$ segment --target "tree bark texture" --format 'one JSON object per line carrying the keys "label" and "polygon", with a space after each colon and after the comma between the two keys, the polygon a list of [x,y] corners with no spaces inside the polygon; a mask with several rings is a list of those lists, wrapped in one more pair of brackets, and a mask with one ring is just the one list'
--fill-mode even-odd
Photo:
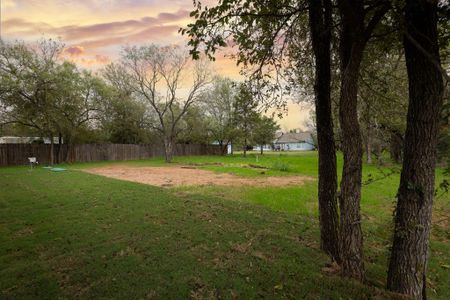
{"label": "tree bark texture", "polygon": [[395,132],[391,132],[390,137],[389,147],[390,151],[390,156],[392,160],[396,163],[401,163],[403,158],[403,152],[402,154],[403,148],[403,138],[400,134],[400,133]]}
{"label": "tree bark texture", "polygon": [[52,165],[53,166],[55,162],[54,143],[53,135],[50,135],[50,146],[51,144],[50,151],[50,165]]}
{"label": "tree bark texture", "polygon": [[405,17],[406,31],[403,42],[409,83],[409,102],[404,147],[403,165],[398,194],[398,199],[395,217],[395,227],[388,274],[387,286],[389,290],[409,295],[416,299],[426,299],[426,275],[434,189],[436,152],[439,116],[442,106],[444,87],[441,73],[438,68],[440,64],[438,44],[437,21],[437,1],[417,0],[406,0]]}
{"label": "tree bark texture", "polygon": [[332,24],[331,15],[332,6],[330,0],[309,0],[309,23],[313,49],[315,57],[315,85],[314,83],[316,119],[319,161],[319,177],[318,188],[319,210],[320,232],[320,241],[321,249],[326,253],[335,261],[340,262],[339,247],[339,221],[337,200],[336,196],[337,186],[336,151],[335,146],[331,105],[331,59],[330,55],[331,39],[331,28]]}
{"label": "tree bark texture", "polygon": [[221,149],[221,155],[223,156],[227,154],[228,146],[229,144],[230,146],[230,142],[229,141],[225,142],[222,140],[220,140],[219,143],[219,145]]}
{"label": "tree bark texture", "polygon": [[344,157],[344,161],[340,192],[340,247],[342,263],[342,271],[344,276],[351,277],[362,281],[364,277],[363,250],[363,236],[361,226],[360,204],[361,194],[362,159],[362,141],[357,111],[358,79],[360,66],[365,46],[364,33],[364,10],[362,1],[339,0],[339,9],[341,14],[340,55],[341,85],[339,111],[342,141],[341,145]]}
{"label": "tree bark texture", "polygon": [[164,137],[164,141],[165,157],[165,162],[169,163],[172,161],[173,157],[173,138],[169,137]]}
{"label": "tree bark texture", "polygon": [[368,164],[372,164],[372,129],[370,124],[368,124],[366,131],[366,144],[365,148],[366,152],[366,161]]}

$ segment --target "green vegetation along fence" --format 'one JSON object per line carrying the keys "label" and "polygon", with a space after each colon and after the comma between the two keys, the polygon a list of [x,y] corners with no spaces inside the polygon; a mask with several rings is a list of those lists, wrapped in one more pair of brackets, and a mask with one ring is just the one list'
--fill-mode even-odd
{"label": "green vegetation along fence", "polygon": [[[86,162],[116,160],[133,160],[142,159],[164,155],[164,150],[163,146],[154,144],[146,145],[122,144],[92,144],[66,145],[54,145],[54,159],[55,163],[62,162]],[[28,164],[28,157],[36,157],[40,164],[49,164],[51,160],[51,145],[43,144],[0,144],[0,166],[23,165]],[[220,146],[211,145],[178,144],[175,148],[174,155],[178,156],[201,155],[218,155],[221,153]]]}

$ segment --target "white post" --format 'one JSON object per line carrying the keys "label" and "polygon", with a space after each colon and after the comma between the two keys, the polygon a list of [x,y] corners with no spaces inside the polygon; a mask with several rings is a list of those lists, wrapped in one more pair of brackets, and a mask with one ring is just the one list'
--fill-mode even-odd
{"label": "white post", "polygon": [[36,164],[37,162],[37,161],[36,157],[28,157],[28,158],[30,165],[30,170],[34,169],[33,168],[33,164]]}

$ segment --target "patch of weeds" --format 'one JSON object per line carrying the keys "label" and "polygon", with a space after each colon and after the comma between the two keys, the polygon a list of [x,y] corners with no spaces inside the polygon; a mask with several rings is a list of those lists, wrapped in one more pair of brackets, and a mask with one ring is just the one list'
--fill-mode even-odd
{"label": "patch of weeds", "polygon": [[291,171],[291,169],[290,165],[284,162],[280,161],[277,161],[273,163],[271,169],[283,172],[287,172]]}

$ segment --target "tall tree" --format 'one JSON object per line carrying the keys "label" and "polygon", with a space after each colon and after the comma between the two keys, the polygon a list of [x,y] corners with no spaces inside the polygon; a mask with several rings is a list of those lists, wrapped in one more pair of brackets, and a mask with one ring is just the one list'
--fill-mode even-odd
{"label": "tall tree", "polygon": [[437,1],[417,0],[407,0],[404,11],[405,30],[403,39],[408,77],[409,91],[409,101],[405,139],[403,165],[398,193],[393,244],[391,252],[387,284],[388,289],[409,295],[417,299],[426,299],[426,278],[428,254],[435,176],[436,150],[439,116],[442,107],[444,88],[440,64],[437,25]]}
{"label": "tall tree", "polygon": [[239,130],[243,140],[243,153],[244,157],[246,156],[247,148],[251,138],[252,133],[258,120],[259,115],[256,110],[259,103],[256,102],[252,92],[251,87],[244,83],[241,83],[239,86],[238,91],[235,97],[234,106],[234,115],[233,119],[235,127]]}
{"label": "tall tree", "polygon": [[192,105],[189,109],[183,118],[180,127],[181,131],[177,139],[177,143],[188,144],[195,144],[206,145],[210,143],[214,140],[211,135],[209,129],[211,126],[210,120],[205,113],[202,107],[198,105]]}
{"label": "tall tree", "polygon": [[[360,82],[361,82],[359,94],[361,100],[358,107],[363,139],[365,144],[366,157],[368,164],[372,162],[372,152],[377,157],[380,163],[382,163],[382,153],[383,149],[388,149],[394,162],[401,163],[404,134],[406,127],[406,120],[408,96],[407,95],[407,81],[406,66],[402,63],[404,59],[403,50],[398,49],[397,45],[397,41],[393,42],[382,40],[377,40],[368,47],[362,66],[360,74]],[[394,37],[398,40],[398,36],[392,34],[390,38]]]}
{"label": "tall tree", "polygon": [[133,92],[133,86],[131,81],[131,77],[123,66],[119,64],[113,63],[106,66],[102,73],[107,83],[105,92],[109,95],[103,103],[102,112],[100,116],[101,129],[108,141],[115,143],[131,144],[142,143],[148,143],[151,139],[150,133],[146,121],[146,115],[147,111],[145,103]]}
{"label": "tall tree", "polygon": [[233,114],[235,95],[235,89],[234,84],[229,78],[214,77],[212,84],[201,96],[200,104],[206,114],[210,120],[210,123],[208,129],[211,133],[212,138],[220,144],[222,154],[226,154],[227,146],[232,142],[236,132],[233,123]]}
{"label": "tall tree", "polygon": [[[153,117],[150,123],[154,130],[158,132],[164,144],[166,162],[171,162],[173,157],[175,139],[179,133],[179,125],[183,117],[188,111],[192,104],[197,101],[202,90],[206,86],[209,75],[209,71],[203,60],[192,64],[187,54],[181,49],[177,47],[162,47],[153,45],[138,47],[129,47],[124,50],[121,63],[124,69],[128,72],[133,91],[141,98],[145,99],[151,110]],[[183,81],[190,81],[191,86],[185,97],[180,97],[180,91]],[[189,80],[185,77],[190,71],[192,76]]]}
{"label": "tall tree", "polygon": [[260,146],[260,154],[263,155],[263,146],[268,144],[272,144],[275,138],[276,131],[280,129],[280,127],[273,118],[265,116],[259,116],[256,121],[256,123],[253,129],[253,140],[255,144]]}
{"label": "tall tree", "polygon": [[62,79],[57,75],[56,68],[58,55],[62,52],[63,46],[60,42],[52,40],[40,40],[33,48],[21,42],[5,43],[1,41],[0,52],[0,79],[1,101],[6,113],[6,119],[1,121],[4,124],[13,123],[30,128],[37,132],[40,136],[49,138],[51,143],[50,152],[51,164],[54,164],[54,138],[58,133],[55,110],[55,95],[58,90],[58,81]]}
{"label": "tall tree", "polygon": [[340,191],[339,205],[340,209],[340,247],[343,275],[363,281],[364,275],[363,252],[363,238],[361,226],[360,204],[361,196],[362,156],[362,143],[357,111],[358,95],[358,79],[365,48],[375,28],[390,7],[389,2],[381,1],[376,1],[369,6],[362,0],[338,0],[338,4],[341,23],[339,40],[340,74],[341,78],[339,108],[340,127],[342,140],[341,145],[344,157],[344,161]]}
{"label": "tall tree", "polygon": [[56,67],[55,76],[57,76],[56,87],[54,95],[55,100],[52,103],[54,125],[59,137],[63,138],[65,143],[70,145],[79,138],[78,132],[83,128],[87,127],[91,121],[98,118],[100,103],[104,97],[103,89],[104,83],[101,79],[94,76],[90,73],[86,71],[80,71],[73,63],[65,62]]}
{"label": "tall tree", "polygon": [[[32,132],[50,139],[51,145],[50,155],[52,165],[55,160],[54,137],[59,136],[59,146],[63,141],[66,143],[72,141],[78,131],[88,128],[89,122],[95,117],[98,103],[101,96],[98,88],[101,84],[101,80],[84,71],[80,71],[74,64],[66,61],[61,62],[59,56],[64,46],[59,41],[49,40],[41,40],[35,45],[29,45],[19,42],[4,44],[0,46],[1,91],[0,100],[6,110],[4,122],[14,123],[26,127],[31,128]],[[60,145],[56,150],[56,158],[60,159]]]}
{"label": "tall tree", "polygon": [[[59,56],[64,46],[61,42],[50,40],[39,40],[35,45],[28,45],[20,42],[2,43],[0,48],[1,84],[0,90],[2,90],[1,101],[7,112],[4,122],[14,123],[30,128],[42,137],[49,137],[51,144],[50,155],[52,165],[55,160],[54,137],[58,135],[60,144],[71,140],[79,129],[87,127],[88,121],[94,117],[95,104],[99,98],[95,88],[98,80],[86,72],[82,72],[72,63],[59,61]],[[60,146],[58,146],[55,157],[60,158],[59,153]]]}
{"label": "tall tree", "polygon": [[330,0],[309,0],[309,22],[310,32],[315,61],[315,80],[314,87],[317,136],[319,159],[319,170],[318,197],[319,201],[320,239],[321,249],[325,252],[335,261],[340,262],[339,247],[339,226],[337,200],[336,194],[337,188],[337,174],[335,146],[331,105],[331,52],[332,10],[332,4]]}

